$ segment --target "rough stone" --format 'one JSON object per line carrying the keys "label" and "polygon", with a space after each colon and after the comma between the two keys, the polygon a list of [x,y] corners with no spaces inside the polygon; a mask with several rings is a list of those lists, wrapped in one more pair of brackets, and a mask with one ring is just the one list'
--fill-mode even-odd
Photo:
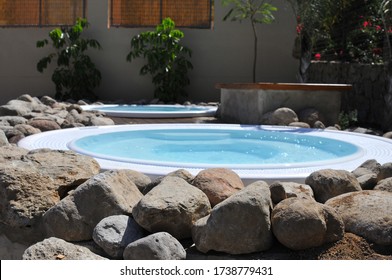
{"label": "rough stone", "polygon": [[244,188],[244,185],[240,177],[236,173],[229,169],[219,168],[212,168],[200,171],[196,176],[193,181],[193,185],[203,191],[207,196],[210,202],[212,207],[219,203],[223,201],[235,193]]}
{"label": "rough stone", "polygon": [[262,181],[258,181],[246,187],[228,198],[214,207],[211,214],[197,221],[192,229],[192,238],[195,243],[197,249],[201,252],[206,253],[212,250],[232,254],[244,254],[268,250],[273,245],[273,237],[271,229],[270,213],[272,206],[270,191],[268,185]]}
{"label": "rough stone", "polygon": [[352,171],[353,174],[357,177],[359,177],[368,174],[374,174],[378,175],[380,171],[382,165],[375,160],[373,159],[370,160],[368,160],[361,164],[359,167]]}
{"label": "rough stone", "polygon": [[26,124],[27,123],[27,119],[23,117],[19,116],[2,116],[4,117],[0,117],[0,121],[4,123],[6,123],[10,126],[14,126],[22,124]]}
{"label": "rough stone", "polygon": [[17,147],[3,147],[0,159],[0,221],[10,229],[14,228],[15,233],[9,237],[18,242],[32,242],[37,240],[42,237],[41,222],[42,215],[49,209],[58,203],[62,196],[63,191],[77,186],[99,171],[99,165],[91,158],[68,151],[37,150],[28,152],[27,150]]}
{"label": "rough stone", "polygon": [[105,258],[95,254],[86,248],[81,246],[75,245],[54,237],[52,237],[42,241],[31,246],[24,252],[23,256],[23,260],[105,260]]}
{"label": "rough stone", "polygon": [[166,177],[178,177],[183,179],[190,184],[194,184],[193,183],[194,176],[188,171],[184,169],[180,169],[169,173],[165,176],[161,176],[157,178],[156,178],[146,186],[145,187],[142,192],[145,195],[155,187],[161,183]]}
{"label": "rough stone", "polygon": [[378,182],[376,186],[375,185],[374,190],[376,190],[392,192],[392,177],[390,177],[385,179],[384,179]]}
{"label": "rough stone", "polygon": [[8,146],[9,144],[9,142],[4,131],[2,130],[0,130],[0,146]]}
{"label": "rough stone", "polygon": [[313,127],[315,123],[315,122],[319,121],[324,122],[325,120],[321,114],[317,109],[313,108],[307,108],[302,110],[298,113],[298,117],[300,121],[305,123],[309,124],[310,127]]}
{"label": "rough stone", "polygon": [[115,125],[114,121],[113,120],[109,118],[100,117],[92,116],[89,121],[86,125],[91,126],[102,126],[111,125]]}
{"label": "rough stone", "polygon": [[326,127],[324,123],[320,121],[316,121],[313,125],[313,128],[320,129],[325,129]]}
{"label": "rough stone", "polygon": [[310,128],[310,125],[304,122],[293,122],[289,124],[289,126],[303,128]]}
{"label": "rough stone", "polygon": [[271,125],[288,125],[291,123],[300,121],[299,120],[297,115],[292,109],[288,108],[279,108],[272,112],[269,112],[263,115],[262,120],[261,119],[262,124]]}
{"label": "rough stone", "polygon": [[41,131],[41,130],[30,125],[26,124],[19,124],[14,126],[14,129],[20,132],[25,136],[28,136],[40,133]]}
{"label": "rough stone", "polygon": [[114,170],[101,173],[92,177],[87,181],[81,185],[73,192],[47,211],[43,217],[45,228],[48,236],[54,236],[69,241],[79,241],[88,240],[92,238],[93,229],[103,218],[114,215],[130,215],[135,204],[141,199],[142,195],[131,179],[127,175],[126,170]]}
{"label": "rough stone", "polygon": [[369,241],[379,245],[389,246],[392,245],[392,193],[378,190],[366,190],[363,191],[347,193],[330,199],[325,204],[335,209],[342,216],[345,226],[345,230],[363,237]]}
{"label": "rough stone", "polygon": [[392,162],[390,162],[383,164],[380,168],[380,172],[378,174],[378,180],[386,179],[387,178],[392,177]]}
{"label": "rough stone", "polygon": [[124,260],[184,260],[186,257],[186,252],[184,248],[179,241],[172,236],[168,233],[164,232],[159,232],[138,240],[130,244],[125,248],[123,256]]}
{"label": "rough stone", "polygon": [[93,238],[94,242],[100,246],[110,257],[118,259],[122,258],[124,250],[127,245],[145,236],[144,231],[134,220],[133,218],[125,215],[116,215],[107,217],[100,221],[94,229],[93,234]]}
{"label": "rough stone", "polygon": [[311,173],[305,180],[306,185],[310,185],[313,190],[315,197],[316,201],[323,203],[329,199],[335,196],[345,193],[349,192],[360,191],[361,189],[358,181],[352,173],[348,171],[342,170],[324,169]]}
{"label": "rough stone", "polygon": [[132,214],[136,222],[145,229],[152,233],[164,231],[169,233],[178,239],[189,238],[191,235],[191,227],[197,220],[209,214],[211,207],[207,196],[199,189],[191,185],[181,178],[168,176],[160,184],[147,193],[133,209]]}
{"label": "rough stone", "polygon": [[29,125],[38,129],[42,131],[42,132],[61,129],[61,128],[57,122],[52,120],[36,119],[29,121],[28,124]]}
{"label": "rough stone", "polygon": [[359,177],[357,179],[360,185],[362,190],[369,190],[373,189],[376,185],[378,181],[377,176],[377,174],[373,173],[368,173],[370,174],[366,174]]}
{"label": "rough stone", "polygon": [[312,188],[308,185],[291,182],[274,182],[274,183],[270,185],[271,198],[273,203],[277,204],[282,200],[293,197],[307,198],[311,198],[314,199],[314,196]]}
{"label": "rough stone", "polygon": [[272,211],[271,219],[273,232],[278,241],[285,246],[293,250],[302,250],[320,246],[326,243],[330,243],[342,239],[344,235],[344,226],[342,218],[336,212],[333,208],[326,206],[311,199],[303,198],[290,198],[280,202]]}

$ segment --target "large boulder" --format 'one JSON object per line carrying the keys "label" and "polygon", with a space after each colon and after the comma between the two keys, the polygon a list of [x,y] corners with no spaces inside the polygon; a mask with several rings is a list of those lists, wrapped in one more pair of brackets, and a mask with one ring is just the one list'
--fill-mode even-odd
{"label": "large boulder", "polygon": [[285,125],[287,126],[291,123],[298,122],[299,120],[297,115],[292,109],[283,107],[285,108],[279,108],[274,111],[270,112],[267,113],[262,116],[262,121],[261,119],[262,124],[271,125]]}
{"label": "large boulder", "polygon": [[94,175],[99,172],[99,165],[94,159],[71,152],[65,152],[46,150],[38,150],[29,152],[23,148],[13,147],[2,147],[0,159],[0,220],[9,231],[14,233],[9,235],[9,238],[16,241],[30,244],[42,239],[42,232],[40,228],[41,217],[48,210],[59,202],[64,191],[74,188]]}
{"label": "large boulder", "polygon": [[269,187],[264,181],[258,181],[246,187],[228,198],[214,207],[211,214],[197,221],[192,229],[192,237],[197,249],[204,253],[214,250],[231,254],[244,254],[267,250],[273,245],[273,237],[271,229],[270,212],[272,205]]}
{"label": "large boulder", "polygon": [[186,182],[186,181],[178,177],[174,177],[168,176],[162,182],[145,195],[133,209],[132,214],[137,223],[148,231],[153,233],[163,231],[169,233],[178,239],[188,238],[191,237],[191,228],[197,220],[209,214],[211,209],[210,203],[207,197],[202,191]]}
{"label": "large boulder", "polygon": [[308,198],[290,198],[280,202],[273,210],[271,217],[273,233],[280,243],[293,250],[302,250],[320,246],[326,243],[330,243],[342,239],[344,235],[344,224],[342,219],[333,208],[324,205]]}
{"label": "large boulder", "polygon": [[329,199],[325,204],[333,208],[342,216],[345,226],[345,231],[361,236],[370,241],[380,245],[392,246],[392,193],[378,190],[368,190],[364,191],[348,193]]}
{"label": "large boulder", "polygon": [[51,237],[33,245],[26,249],[23,255],[23,260],[105,260],[105,258],[95,254],[88,249],[84,247],[70,243],[60,239],[53,237]]}
{"label": "large boulder", "polygon": [[196,176],[193,181],[193,185],[201,190],[206,194],[210,201],[212,207],[221,202],[245,187],[240,177],[236,173],[229,169],[219,168],[212,168],[204,170],[200,171]]}
{"label": "large boulder", "polygon": [[94,176],[80,186],[71,194],[63,199],[44,214],[43,219],[46,231],[48,236],[54,236],[69,241],[76,241],[91,240],[94,228],[103,218],[114,215],[131,215],[133,207],[137,204],[142,197],[142,195],[127,173],[127,170],[114,170],[104,172]]}
{"label": "large boulder", "polygon": [[144,231],[134,220],[133,218],[125,215],[116,215],[107,217],[100,221],[94,229],[93,234],[93,238],[94,242],[102,248],[110,257],[118,259],[122,258],[124,250],[128,244],[133,242],[145,236]]}
{"label": "large boulder", "polygon": [[390,177],[385,179],[384,179],[378,182],[376,186],[375,185],[374,190],[378,190],[392,192],[392,177]]}
{"label": "large boulder", "polygon": [[282,200],[293,197],[307,198],[311,198],[314,199],[314,196],[312,188],[309,185],[301,184],[293,182],[274,182],[274,183],[270,185],[271,197],[273,204],[277,204]]}
{"label": "large boulder", "polygon": [[184,248],[179,241],[172,236],[166,232],[159,232],[140,239],[130,244],[125,248],[123,256],[124,260],[184,260],[186,257],[186,252]]}
{"label": "large boulder", "polygon": [[383,164],[380,168],[380,172],[378,174],[378,180],[386,179],[387,178],[392,177],[392,162],[390,162]]}
{"label": "large boulder", "polygon": [[358,181],[356,177],[350,172],[343,170],[324,169],[311,173],[305,180],[306,185],[310,185],[313,190],[316,201],[323,203],[329,199],[344,193],[358,191],[362,190]]}

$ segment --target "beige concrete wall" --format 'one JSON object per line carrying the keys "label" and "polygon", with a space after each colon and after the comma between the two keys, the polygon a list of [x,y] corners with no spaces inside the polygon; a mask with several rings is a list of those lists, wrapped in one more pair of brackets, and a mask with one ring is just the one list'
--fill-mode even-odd
{"label": "beige concrete wall", "polygon": [[[252,54],[252,36],[250,23],[246,21],[242,23],[234,22],[223,22],[222,19],[227,9],[222,7],[220,1],[216,1],[214,28],[210,30],[200,29],[183,29],[185,36],[183,43],[193,50],[192,62],[194,67],[190,74],[191,84],[188,88],[189,99],[195,101],[220,101],[220,91],[214,87],[216,83],[240,82],[251,82]],[[92,51],[91,54],[103,76],[102,84],[97,91],[101,99],[122,99],[129,102],[141,99],[149,99],[153,97],[153,90],[150,77],[142,77],[138,74],[142,61],[130,64],[124,59],[129,51],[131,37],[143,31],[152,29],[108,28],[108,0],[89,0],[87,16],[91,26],[85,35],[100,41],[104,51]],[[0,104],[26,93],[33,96],[54,95],[54,84],[50,81],[51,71],[46,71],[43,75],[36,70],[36,64],[40,58],[47,54],[49,48],[39,49],[35,47],[36,41],[46,38],[51,28],[0,28]],[[295,82],[298,62],[291,55],[295,34],[295,19],[285,1],[275,1],[275,5],[279,8],[275,23],[259,27],[259,40],[258,81],[273,82]]]}

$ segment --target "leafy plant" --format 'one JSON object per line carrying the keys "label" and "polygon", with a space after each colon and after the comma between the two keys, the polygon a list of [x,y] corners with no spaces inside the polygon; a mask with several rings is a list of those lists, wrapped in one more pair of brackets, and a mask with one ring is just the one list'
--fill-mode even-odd
{"label": "leafy plant", "polygon": [[[74,25],[70,27],[56,28],[49,32],[49,37],[52,45],[56,52],[51,53],[40,60],[37,64],[37,70],[42,73],[54,59],[57,59],[57,66],[52,75],[52,80],[56,86],[56,98],[63,100],[71,98],[76,100],[86,98],[92,100],[96,99],[93,89],[98,87],[101,81],[101,74],[89,56],[85,53],[90,47],[94,49],[101,49],[99,42],[92,39],[85,39],[81,37],[84,30],[88,27],[88,23],[86,19],[78,19]],[[45,39],[37,42],[37,47],[42,48],[49,44],[49,40]]]}
{"label": "leafy plant", "polygon": [[273,12],[277,11],[277,8],[270,4],[265,0],[222,0],[223,6],[227,6],[231,5],[231,9],[229,11],[224,17],[225,22],[228,18],[232,21],[240,21],[248,19],[250,20],[253,32],[254,39],[253,62],[252,79],[255,84],[256,80],[256,73],[257,57],[258,37],[256,25],[259,24],[270,24],[274,21],[274,17]]}
{"label": "leafy plant", "polygon": [[343,130],[348,128],[357,123],[358,123],[358,111],[356,110],[352,110],[354,111],[345,112],[341,112],[338,117],[338,122],[340,126]]}
{"label": "leafy plant", "polygon": [[155,31],[147,31],[133,37],[131,41],[131,50],[127,57],[127,61],[131,62],[136,58],[142,57],[147,60],[146,64],[139,70],[141,75],[152,74],[152,81],[155,86],[154,96],[165,102],[176,101],[179,96],[186,96],[185,86],[189,85],[190,81],[188,77],[188,70],[193,69],[193,66],[189,60],[192,53],[190,49],[180,44],[180,40],[185,36],[183,32],[175,28],[175,22],[169,18],[165,18],[156,28]]}

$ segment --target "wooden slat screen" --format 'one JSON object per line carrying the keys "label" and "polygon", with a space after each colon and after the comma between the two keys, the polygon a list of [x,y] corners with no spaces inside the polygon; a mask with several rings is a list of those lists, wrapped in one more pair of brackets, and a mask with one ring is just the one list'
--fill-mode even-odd
{"label": "wooden slat screen", "polygon": [[161,23],[162,19],[168,17],[172,18],[178,27],[187,27],[210,28],[212,19],[211,14],[211,0],[140,0],[111,0],[111,26],[126,26],[133,27],[154,26]]}
{"label": "wooden slat screen", "polygon": [[78,17],[85,17],[85,0],[0,0],[0,26],[44,26],[67,25],[73,25]]}

